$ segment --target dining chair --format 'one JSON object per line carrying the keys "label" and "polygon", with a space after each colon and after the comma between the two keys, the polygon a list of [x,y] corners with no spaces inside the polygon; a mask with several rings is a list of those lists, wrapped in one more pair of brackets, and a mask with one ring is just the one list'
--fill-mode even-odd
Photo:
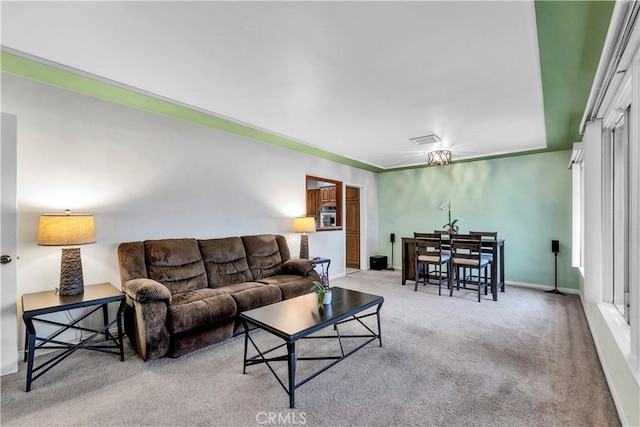
{"label": "dining chair", "polygon": [[[482,236],[475,234],[455,234],[451,236],[451,256],[450,265],[452,270],[449,279],[450,296],[453,296],[454,284],[454,276],[457,277],[456,285],[456,289],[460,289],[461,281],[464,289],[477,290],[479,303],[481,300],[481,290],[484,288],[486,295],[487,291],[487,267],[490,263],[487,259],[482,257]],[[466,272],[468,268],[472,274],[473,270],[478,270],[479,280],[469,281]],[[468,288],[467,285],[474,285],[476,288]],[[479,277],[484,271],[484,278]],[[460,269],[464,271],[460,274]]]}
{"label": "dining chair", "polygon": [[[422,269],[423,271],[424,285],[426,285],[431,277],[436,277],[439,289],[439,295],[441,295],[441,287],[443,282],[448,283],[449,281],[450,268],[449,266],[450,258],[449,254],[445,253],[441,250],[442,243],[442,239],[440,235],[433,233],[418,233],[414,232],[415,260],[415,291],[417,291]],[[445,276],[442,269],[443,264],[447,267]],[[434,266],[433,276],[430,270],[430,266]]]}
{"label": "dining chair", "polygon": [[[498,232],[476,231],[469,231],[469,234],[474,235],[480,235],[482,240],[489,239],[493,240],[497,240]],[[481,250],[482,257],[486,258],[490,264],[493,263],[493,249],[489,247],[483,246]],[[491,274],[487,275],[489,281],[488,284],[489,288],[491,285]],[[490,265],[485,268],[489,269]],[[476,279],[480,280],[480,276]]]}
{"label": "dining chair", "polygon": [[440,236],[442,244],[441,247],[443,254],[447,254],[450,255],[450,247],[449,249],[450,235],[451,234],[450,230],[434,230],[434,233]]}

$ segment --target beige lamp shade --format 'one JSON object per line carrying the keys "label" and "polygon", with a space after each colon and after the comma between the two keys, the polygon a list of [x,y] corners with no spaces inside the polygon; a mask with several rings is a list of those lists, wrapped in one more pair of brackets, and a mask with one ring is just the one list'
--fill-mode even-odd
{"label": "beige lamp shade", "polygon": [[40,216],[39,224],[37,234],[37,244],[48,246],[81,245],[83,244],[96,243],[94,221],[93,215],[75,214],[67,213],[63,214],[44,214]]}
{"label": "beige lamp shade", "polygon": [[315,232],[316,230],[314,217],[298,217],[294,219],[294,232],[300,233],[311,232]]}
{"label": "beige lamp shade", "polygon": [[294,219],[294,232],[299,233],[303,233],[301,237],[300,252],[300,259],[309,259],[309,250],[308,237],[306,233],[316,231],[315,222],[315,217],[298,217]]}

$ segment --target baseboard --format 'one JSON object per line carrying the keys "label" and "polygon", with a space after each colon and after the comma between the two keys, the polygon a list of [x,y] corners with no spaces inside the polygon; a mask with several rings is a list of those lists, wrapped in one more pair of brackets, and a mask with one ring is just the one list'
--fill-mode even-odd
{"label": "baseboard", "polygon": [[340,273],[331,274],[330,279],[335,279],[343,277],[347,276],[346,275],[346,273],[344,271]]}
{"label": "baseboard", "polygon": [[[514,286],[523,287],[542,290],[544,291],[553,290],[554,288],[553,286],[536,284],[521,282],[508,281],[504,283],[507,286]],[[570,294],[574,294],[579,295],[580,293],[579,289],[570,288],[558,287],[558,290],[564,293]]]}
{"label": "baseboard", "polygon": [[[536,284],[524,282],[506,281],[505,284],[507,286],[514,286],[523,287],[542,290],[543,291],[553,290],[554,288],[553,286]],[[558,290],[564,293],[571,294],[579,295],[581,290],[577,289],[571,288],[558,287]],[[396,271],[401,271],[401,267],[395,267]]]}

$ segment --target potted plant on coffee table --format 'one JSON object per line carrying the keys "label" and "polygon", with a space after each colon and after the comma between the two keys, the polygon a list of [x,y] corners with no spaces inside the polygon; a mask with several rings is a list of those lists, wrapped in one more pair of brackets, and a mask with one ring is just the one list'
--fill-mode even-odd
{"label": "potted plant on coffee table", "polygon": [[332,292],[318,281],[314,281],[311,289],[315,291],[317,295],[319,305],[326,304],[330,304],[332,299]]}

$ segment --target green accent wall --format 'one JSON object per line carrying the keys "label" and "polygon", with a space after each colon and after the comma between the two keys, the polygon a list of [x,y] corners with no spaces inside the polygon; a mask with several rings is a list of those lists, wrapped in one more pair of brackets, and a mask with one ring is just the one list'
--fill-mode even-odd
{"label": "green accent wall", "polygon": [[[458,219],[459,232],[478,231],[497,231],[499,238],[505,238],[505,274],[507,281],[554,286],[554,257],[551,251],[551,239],[560,240],[560,252],[558,262],[558,287],[579,289],[579,272],[571,266],[571,174],[568,168],[571,151],[553,152],[419,169],[378,173],[379,208],[379,253],[391,257],[390,233],[396,233],[396,237],[413,237],[413,232],[431,232],[447,223],[447,212],[437,209],[442,200],[451,200],[452,219]],[[394,245],[395,265],[401,266],[401,246],[399,242]]]}

